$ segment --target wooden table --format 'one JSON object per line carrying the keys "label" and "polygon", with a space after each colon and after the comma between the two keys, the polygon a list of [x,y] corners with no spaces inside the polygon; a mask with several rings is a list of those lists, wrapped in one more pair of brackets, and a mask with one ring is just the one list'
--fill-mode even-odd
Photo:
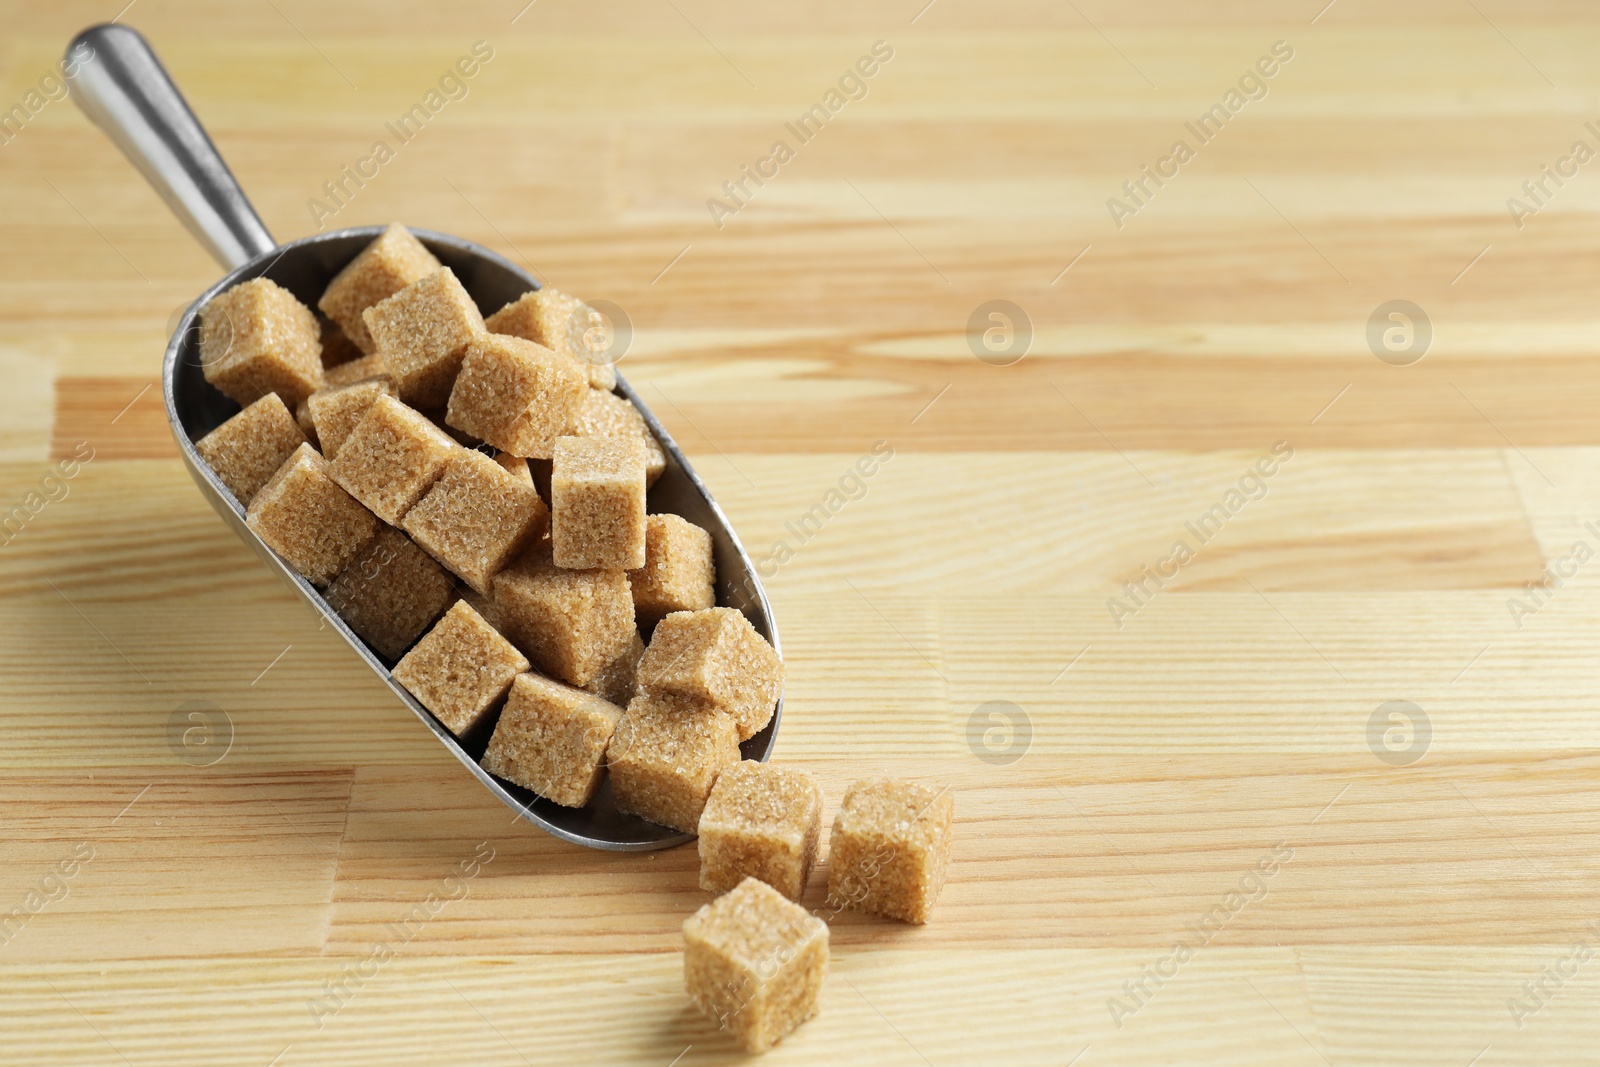
{"label": "wooden table", "polygon": [[[767,1057],[768,1064],[1554,1064],[1594,1062],[1600,974],[1600,756],[1600,418],[1600,165],[1572,158],[1574,141],[1600,149],[1596,12],[1582,3],[1299,1],[1197,5],[889,0],[810,6],[684,0],[222,5],[142,0],[124,16],[151,38],[280,239],[315,230],[310,200],[385,139],[394,153],[323,225],[407,221],[491,244],[560,287],[622,307],[635,332],[623,366],[713,487],[755,556],[780,555],[770,587],[791,673],[778,757],[820,775],[832,810],[850,780],[881,771],[953,785],[959,828],[950,881],[927,928],[842,916],[821,1015]],[[513,820],[210,513],[176,459],[154,382],[172,316],[219,272],[72,103],[46,99],[0,150],[0,513],[28,512],[0,551],[0,914],[0,1058],[9,1064],[719,1064],[741,1057],[690,1008],[681,986],[678,924],[701,903],[693,848],[640,856],[580,851]],[[24,101],[78,28],[116,15],[119,0],[7,5],[2,106]],[[480,40],[494,56],[403,145],[389,130]],[[427,921],[404,922],[465,858],[494,857]],[[881,40],[891,55],[828,110],[828,90]],[[877,443],[893,457],[860,482],[848,472]],[[743,164],[771,175],[731,200]]]}

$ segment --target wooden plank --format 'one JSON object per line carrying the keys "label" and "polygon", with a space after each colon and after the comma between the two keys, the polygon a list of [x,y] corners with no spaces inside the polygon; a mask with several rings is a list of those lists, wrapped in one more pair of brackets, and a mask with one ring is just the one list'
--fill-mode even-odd
{"label": "wooden plank", "polygon": [[[1591,446],[1600,442],[1588,413],[1600,399],[1600,378],[1571,360],[1529,358],[1499,367],[1470,362],[1417,364],[1402,381],[1376,359],[1351,367],[1348,359],[1304,360],[1289,376],[1254,358],[1196,360],[1135,355],[1102,358],[1038,358],[999,370],[972,359],[876,359],[844,351],[829,353],[820,338],[801,342],[739,348],[736,356],[701,351],[690,361],[625,361],[623,369],[680,444],[696,454],[862,452],[881,440],[909,452],[1227,450],[1266,450],[1280,440],[1299,448],[1405,450],[1439,447],[1479,449]],[[104,440],[111,458],[164,458],[174,454],[170,429],[151,393],[115,428],[108,423],[146,380],[67,378],[59,384],[52,454],[65,455],[80,440]],[[965,316],[955,311],[937,340],[941,347],[961,348]],[[785,418],[775,420],[759,398],[786,393]],[[1129,391],[1123,376],[1134,375],[1146,387]],[[857,340],[902,341],[906,333]]]}
{"label": "wooden plank", "polygon": [[146,766],[130,771],[8,777],[0,791],[0,814],[8,827],[0,937],[8,964],[101,960],[114,943],[121,958],[316,955],[325,950],[326,923],[352,782],[348,769],[212,774],[174,762],[167,768]]}
{"label": "wooden plank", "polygon": [[71,379],[58,383],[51,439],[51,458],[56,459],[90,457],[94,459],[171,459],[177,456],[157,379],[130,378]]}
{"label": "wooden plank", "polygon": [[[1501,594],[1487,593],[1419,604],[1411,593],[1382,598],[1240,593],[1174,595],[1115,631],[1099,598],[948,602],[937,606],[882,598],[842,609],[834,597],[777,600],[779,617],[789,629],[787,707],[779,753],[785,758],[847,758],[860,751],[913,760],[967,754],[967,719],[990,700],[1015,703],[1032,721],[1034,752],[1177,756],[1187,752],[1365,754],[1370,715],[1388,700],[1412,700],[1435,720],[1435,750],[1458,753],[1535,752],[1600,746],[1596,666],[1587,652],[1600,630],[1593,602],[1578,594],[1517,629]],[[337,638],[285,592],[280,603],[236,608],[114,605],[28,599],[0,613],[8,640],[0,662],[14,677],[3,713],[9,732],[0,767],[114,767],[131,759],[165,766],[173,757],[165,731],[168,717],[187,700],[211,701],[231,716],[239,746],[229,759],[264,766],[343,766],[364,755],[385,764],[450,764],[443,750]],[[62,699],[77,701],[88,713],[62,717]]]}
{"label": "wooden plank", "polygon": [[[841,951],[876,945],[937,952],[950,948],[1169,947],[1175,938],[1224,937],[1227,945],[1553,943],[1584,923],[1600,903],[1583,839],[1600,812],[1595,762],[1582,754],[1436,758],[1421,767],[1397,770],[1366,758],[1234,757],[1099,760],[1041,757],[996,769],[969,758],[922,759],[919,771],[954,787],[959,841],[936,923],[910,930],[830,907],[823,878],[814,879],[803,903],[828,920]],[[358,772],[330,934],[330,951],[350,954],[378,936],[484,843],[494,857],[465,896],[415,933],[407,952],[453,954],[674,951],[682,919],[704,902],[692,847],[633,861],[574,848],[514,825],[463,776],[436,780],[420,796],[413,775]],[[823,780],[831,814],[846,784],[861,773],[894,773],[894,761],[800,761]]]}
{"label": "wooden plank", "polygon": [[[929,969],[926,954],[889,947],[844,953],[837,959],[817,1018],[763,1058],[763,1063],[916,1063],[978,1039],[993,1063],[1101,1062],[1132,1067],[1181,1046],[1185,1063],[1262,1065],[1336,1063],[1422,1065],[1469,1060],[1489,1046],[1495,1062],[1534,1065],[1564,1058],[1572,1039],[1595,1036],[1593,984],[1572,980],[1518,1031],[1505,1006],[1525,979],[1571,951],[1568,943],[1512,947],[1206,948],[1118,1028],[1105,1004],[1153,961],[1149,951],[1051,949],[953,954],[966,981],[953,984]],[[352,987],[353,995],[318,1028],[309,1004],[365,957],[231,961],[145,961],[0,967],[0,990],[36,1023],[11,1046],[19,1062],[101,1061],[119,1055],[129,1063],[200,1062],[248,1067],[271,1060],[342,1063],[397,1056],[444,1062],[539,1062],[542,1057],[610,1064],[689,1062],[716,1065],[748,1061],[689,1008],[673,956],[648,954],[582,958],[411,957],[403,953]],[[1392,1028],[1395,1003],[1405,1003],[1413,1037],[1399,1041]],[[207,1004],[210,1026],[185,1026],[197,1001]]]}
{"label": "wooden plank", "polygon": [[[694,456],[772,589],[824,593],[877,588],[904,596],[906,583],[930,596],[1043,592],[1116,596],[1135,606],[1126,584],[1143,582],[1147,594],[1189,590],[1283,590],[1514,589],[1539,575],[1546,560],[1523,511],[1525,481],[1507,470],[1524,460],[1491,452],[1405,454],[1405,463],[1374,468],[1366,454],[1301,452],[1280,465],[1266,449],[1247,453],[1014,454],[938,457],[894,451],[784,458],[706,453]],[[214,596],[257,599],[278,589],[229,529],[209,510],[177,463],[117,464],[98,451],[47,498],[38,484],[50,468],[23,465],[0,469],[0,498],[38,505],[7,528],[0,591],[103,601]],[[1370,507],[1342,505],[1353,492],[1371,496]],[[1277,468],[1269,478],[1259,476],[1263,456]],[[882,567],[887,554],[903,561],[893,570]],[[117,525],[100,520],[106,511],[120,516]],[[1193,556],[1181,566],[1180,540]],[[58,566],[61,552],[81,562]]]}

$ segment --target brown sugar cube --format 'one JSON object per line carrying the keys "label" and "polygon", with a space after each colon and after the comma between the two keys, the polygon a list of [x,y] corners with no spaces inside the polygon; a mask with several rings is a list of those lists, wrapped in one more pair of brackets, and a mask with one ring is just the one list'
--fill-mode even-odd
{"label": "brown sugar cube", "polygon": [[463,450],[428,420],[392,396],[384,395],[373,400],[342,443],[330,466],[330,474],[348,491],[390,525],[399,525],[406,512],[434,485],[450,461]]}
{"label": "brown sugar cube", "polygon": [[732,1036],[746,1052],[763,1052],[817,1013],[819,994],[827,973],[829,957],[829,930],[824,922],[761,881],[748,877],[732,890],[701,908],[683,924],[685,988],[697,1009]]}
{"label": "brown sugar cube", "polygon": [[631,596],[624,570],[572,570],[556,567],[551,560],[547,540],[537,544],[494,577],[492,588],[503,631],[544,672],[579,688],[587,685],[628,648],[636,633]]}
{"label": "brown sugar cube", "polygon": [[454,599],[454,581],[439,564],[393,527],[382,525],[375,539],[336,577],[323,596],[339,616],[376,651],[389,660],[398,659]]}
{"label": "brown sugar cube", "polygon": [[392,223],[382,234],[365,248],[331,280],[318,302],[319,309],[337,324],[360,351],[371,353],[376,345],[362,316],[366,309],[391,296],[407,286],[441,269],[439,261],[400,223]]}
{"label": "brown sugar cube", "polygon": [[641,625],[653,625],[672,612],[704,610],[715,605],[714,583],[715,571],[710,533],[676,515],[658,514],[646,518],[645,559],[644,567],[628,572],[636,613]]}
{"label": "brown sugar cube", "polygon": [[364,357],[363,351],[355,345],[337,324],[330,322],[321,322],[321,359],[326,377],[326,371]]}
{"label": "brown sugar cube", "polygon": [[594,388],[608,391],[616,387],[616,372],[597,342],[605,330],[604,318],[577,298],[548,287],[525,294],[490,317],[485,324],[491,332],[519,337],[542,345],[573,363],[584,375],[587,383]]}
{"label": "brown sugar cube", "polygon": [[579,569],[600,567],[630,570],[642,567],[645,561],[646,496],[643,443],[635,438],[582,438],[566,436],[557,440],[552,461],[551,520],[553,559],[558,566]]}
{"label": "brown sugar cube", "polygon": [[637,694],[637,667],[646,647],[635,629],[627,649],[608,664],[589,682],[581,688],[624,709]]}
{"label": "brown sugar cube", "polygon": [[200,352],[203,375],[208,382],[241,405],[248,405],[270,392],[276,392],[290,409],[323,384],[320,331],[316,316],[289,292],[265,277],[240,283],[213,298],[201,311]]}
{"label": "brown sugar cube", "polygon": [[375,378],[387,378],[393,383],[381,356],[375,353],[327,369],[324,374],[325,384],[329,386],[346,385],[359,381]]}
{"label": "brown sugar cube", "polygon": [[458,738],[467,736],[484,719],[510,687],[514,678],[530,666],[526,658],[467,604],[458,600],[421,640],[395,666],[391,675]]}
{"label": "brown sugar cube", "polygon": [[613,736],[607,758],[617,809],[690,834],[695,832],[708,797],[719,772],[740,759],[737,728],[732,718],[719,711],[698,709],[674,697],[643,691],[631,701]]}
{"label": "brown sugar cube", "polygon": [[882,777],[862,780],[851,785],[836,816],[830,840],[829,904],[920,924],[927,922],[944,880],[950,856],[953,827],[953,798],[948,788]]}
{"label": "brown sugar cube", "polygon": [[800,900],[817,856],[822,818],[823,794],[815,778],[806,771],[745,760],[724,769],[717,778],[698,825],[701,889],[721,893],[736,886],[744,877],[758,878],[793,900]]}
{"label": "brown sugar cube", "polygon": [[558,804],[578,808],[588,803],[599,783],[604,755],[622,709],[592,694],[534,674],[526,673],[517,676],[480,764],[492,774],[522,786]]}
{"label": "brown sugar cube", "polygon": [[515,456],[548,458],[552,455],[556,438],[564,433],[587,389],[581,373],[555,354],[533,342],[510,336],[487,334],[475,339],[468,347],[448,403],[446,423]]}
{"label": "brown sugar cube", "polygon": [[507,471],[529,486],[533,486],[534,482],[528,460],[523,457],[514,456],[504,452],[499,452],[494,456],[494,461]]}
{"label": "brown sugar cube", "polygon": [[306,438],[283,402],[276,394],[267,394],[231,417],[195,443],[196,450],[237,499],[246,506]]}
{"label": "brown sugar cube", "polygon": [[301,444],[250,502],[246,517],[247,525],[291,567],[315,585],[326,585],[359,554],[374,537],[379,523],[374,515],[331,478],[327,462],[308,444]]}
{"label": "brown sugar cube", "polygon": [[616,394],[598,389],[590,389],[567,430],[568,435],[583,437],[615,437],[638,436],[644,441],[646,450],[646,485],[653,485],[665,469],[665,455],[659,443],[650,431],[643,417],[630,401]]}
{"label": "brown sugar cube", "polygon": [[330,459],[335,458],[340,447],[378,396],[396,396],[395,388],[389,379],[381,377],[356,382],[348,385],[325,387],[312,394],[304,405],[310,417],[324,456]]}
{"label": "brown sugar cube", "polygon": [[483,453],[462,449],[450,461],[438,481],[406,515],[402,525],[418,544],[480,593],[489,593],[491,580],[507,562],[544,533],[548,525],[548,510],[530,483],[523,483]]}
{"label": "brown sugar cube", "polygon": [[401,399],[417,408],[442,406],[449,396],[469,343],[484,333],[484,322],[475,304],[449,267],[441,269],[416,281],[365,310],[362,317],[387,368],[395,380]]}
{"label": "brown sugar cube", "polygon": [[699,611],[670,613],[657,624],[638,671],[639,687],[671,693],[729,713],[738,723],[741,739],[747,739],[768,725],[784,681],[784,666],[776,652],[739,610],[731,608],[711,608]]}

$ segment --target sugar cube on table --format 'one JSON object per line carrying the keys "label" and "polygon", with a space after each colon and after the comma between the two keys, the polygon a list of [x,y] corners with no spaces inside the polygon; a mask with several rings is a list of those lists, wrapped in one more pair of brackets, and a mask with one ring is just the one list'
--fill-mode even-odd
{"label": "sugar cube on table", "polygon": [[609,391],[616,386],[615,370],[603,351],[599,351],[592,341],[605,331],[604,318],[577,298],[547,286],[541,289],[527,293],[489,317],[487,327],[491,332],[519,337],[542,345],[570,362],[582,372],[588,385],[596,389]]}
{"label": "sugar cube on table", "polygon": [[709,532],[679,516],[671,514],[654,514],[646,517],[644,566],[628,573],[637,617],[641,626],[652,626],[672,612],[703,610],[715,606],[714,580],[715,574],[712,541]]}
{"label": "sugar cube on table", "polygon": [[483,453],[460,448],[430,490],[406,513],[402,526],[426,550],[479,593],[489,593],[492,578],[506,563],[547,530],[549,512],[529,480],[526,484]]}
{"label": "sugar cube on table", "polygon": [[627,650],[637,632],[626,572],[619,570],[573,570],[556,567],[550,557],[549,541],[538,542],[495,576],[492,585],[496,610],[506,636],[531,659],[540,671],[574,686],[585,687]]}
{"label": "sugar cube on table", "polygon": [[738,733],[733,719],[720,711],[698,709],[673,697],[643,691],[633,699],[615,730],[607,756],[613,793],[618,810],[685,832],[694,833],[718,773],[739,760]]}
{"label": "sugar cube on table", "polygon": [[828,925],[763,882],[749,877],[711,903],[703,906],[683,924],[685,987],[696,1008],[732,1036],[746,1052],[763,1052],[817,1013],[820,991],[827,974],[829,955]]}
{"label": "sugar cube on table", "polygon": [[481,762],[485,770],[566,807],[581,807],[590,801],[600,780],[604,755],[622,709],[592,694],[535,674],[523,673],[515,679]]}
{"label": "sugar cube on table", "polygon": [[418,409],[442,406],[448,398],[469,344],[484,333],[484,323],[476,305],[448,266],[423,277],[363,311],[363,320],[375,341],[375,349],[394,378],[401,399]]}
{"label": "sugar cube on table", "polygon": [[362,317],[365,310],[415,282],[441,269],[438,259],[402,224],[393,223],[333,277],[318,302],[319,309],[337,324],[353,344],[363,352],[372,352],[376,345]]}
{"label": "sugar cube on table", "polygon": [[492,711],[511,686],[514,678],[529,667],[528,660],[464,601],[458,600],[420,641],[393,667],[392,676],[458,738],[467,737]]}
{"label": "sugar cube on table", "polygon": [[646,448],[646,486],[653,485],[665,469],[665,454],[640,413],[627,398],[599,389],[590,389],[584,397],[567,430],[568,435],[583,437],[621,437],[636,436],[643,440]]}
{"label": "sugar cube on table", "polygon": [[489,333],[477,338],[468,346],[448,401],[446,423],[515,456],[549,459],[557,438],[564,434],[587,388],[581,372],[541,345],[516,337]]}
{"label": "sugar cube on table", "polygon": [[829,904],[918,924],[927,923],[944,881],[950,857],[953,828],[953,798],[948,788],[886,777],[859,780],[849,787],[832,826],[829,857]]}
{"label": "sugar cube on table", "polygon": [[240,503],[245,506],[307,438],[277,393],[269,393],[231,417],[194,443],[196,450]]}
{"label": "sugar cube on table", "polygon": [[454,599],[454,580],[440,565],[398,530],[384,524],[370,544],[333,580],[323,596],[336,613],[379,654],[390,660],[398,659]]}
{"label": "sugar cube on table", "polygon": [[769,723],[784,682],[784,665],[774,649],[737,608],[715,607],[702,610],[669,613],[657,624],[638,670],[639,687],[670,693],[730,714],[738,725],[740,739],[749,739]]}
{"label": "sugar cube on table", "polygon": [[405,515],[434,484],[462,448],[422,415],[390,395],[382,395],[373,400],[340,446],[329,467],[335,480],[386,522],[398,526]]}
{"label": "sugar cube on table", "polygon": [[795,901],[800,899],[817,857],[822,819],[823,793],[812,774],[799,769],[746,760],[723,769],[717,778],[698,823],[701,889],[724,893],[747,877],[756,877]]}
{"label": "sugar cube on table", "polygon": [[565,436],[556,440],[552,464],[551,501],[551,527],[553,559],[558,566],[576,569],[601,567],[631,570],[645,565],[646,495],[643,442],[635,438],[584,438]]}
{"label": "sugar cube on table", "polygon": [[275,391],[290,410],[323,384],[320,327],[314,314],[285,289],[267,278],[255,278],[238,284],[212,298],[200,312],[200,357],[204,379],[240,405],[247,405]]}
{"label": "sugar cube on table", "polygon": [[379,520],[330,476],[327,462],[308,444],[301,444],[250,502],[246,524],[297,572],[316,585],[325,586],[363,550],[376,534]]}
{"label": "sugar cube on table", "polygon": [[325,386],[306,399],[305,405],[313,424],[323,455],[330,460],[336,457],[340,447],[373,402],[380,396],[397,396],[391,380],[386,377],[378,377],[344,385]]}

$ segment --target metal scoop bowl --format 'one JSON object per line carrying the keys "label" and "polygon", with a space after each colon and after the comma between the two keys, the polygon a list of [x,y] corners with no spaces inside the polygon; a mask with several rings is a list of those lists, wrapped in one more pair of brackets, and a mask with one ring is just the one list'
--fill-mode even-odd
{"label": "metal scoop bowl", "polygon": [[[316,588],[291,569],[245,525],[245,511],[196,452],[193,443],[240,409],[204,380],[200,364],[198,312],[216,295],[244,280],[269,277],[311,308],[334,275],[384,230],[382,226],[357,227],[303,238],[280,246],[269,234],[209,138],[143,37],[127,26],[108,24],[84,30],[68,48],[79,63],[70,90],[82,110],[109,136],[228,273],[199,296],[178,321],[162,364],[162,389],[178,452],[205,498],[239,536],[341,636],[362,660],[487,789],[533,824],[562,839],[593,848],[628,851],[668,848],[693,837],[618,811],[606,784],[583,809],[566,808],[488,774],[477,762],[485,740],[464,745],[393,679],[389,665],[342,621]],[[675,513],[710,531],[715,550],[717,604],[740,609],[781,655],[778,635],[759,578],[725,515],[660,422],[619,374],[617,391],[637,407],[666,454],[665,470],[648,494],[651,513]],[[533,277],[503,257],[471,241],[432,231],[412,230],[443,264],[451,268],[486,316],[540,285]],[[781,697],[769,726],[741,745],[744,758],[766,761],[773,747],[782,711]]]}

